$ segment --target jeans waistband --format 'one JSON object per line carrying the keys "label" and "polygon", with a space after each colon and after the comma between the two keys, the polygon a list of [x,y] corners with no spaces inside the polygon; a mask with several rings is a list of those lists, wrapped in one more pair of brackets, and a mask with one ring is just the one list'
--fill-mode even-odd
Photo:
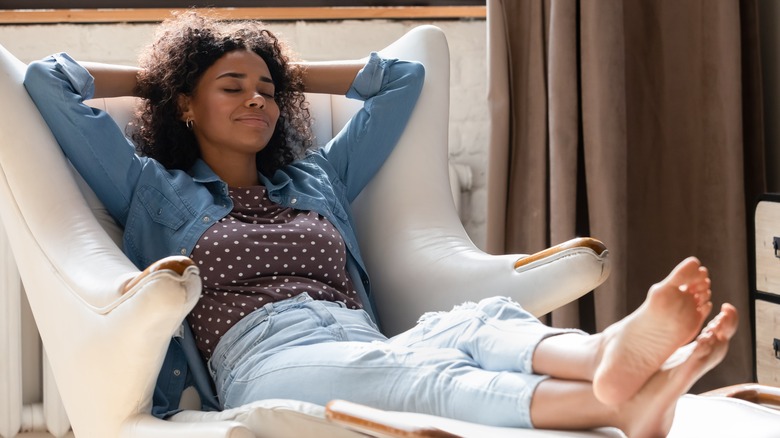
{"label": "jeans waistband", "polygon": [[[215,378],[215,369],[224,360],[229,348],[248,331],[271,316],[294,308],[304,307],[307,303],[315,301],[308,293],[305,292],[287,299],[266,304],[262,307],[255,310],[235,324],[223,335],[215,348],[211,358],[208,362],[207,366],[212,378]],[[331,305],[343,306],[342,303],[335,302]],[[331,302],[322,302],[327,306]]]}

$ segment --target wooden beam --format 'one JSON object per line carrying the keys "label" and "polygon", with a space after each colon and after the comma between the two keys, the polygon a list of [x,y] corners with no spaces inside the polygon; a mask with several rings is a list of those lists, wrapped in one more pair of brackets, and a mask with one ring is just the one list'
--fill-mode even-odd
{"label": "wooden beam", "polygon": [[[258,19],[264,21],[333,20],[398,19],[461,19],[465,18],[482,19],[486,18],[486,6],[433,6],[431,7],[277,7],[217,8],[207,9],[217,16],[226,19]],[[138,8],[136,9],[62,9],[0,10],[0,24],[84,23],[149,22],[158,22],[171,16],[172,11],[184,11],[188,9]]]}

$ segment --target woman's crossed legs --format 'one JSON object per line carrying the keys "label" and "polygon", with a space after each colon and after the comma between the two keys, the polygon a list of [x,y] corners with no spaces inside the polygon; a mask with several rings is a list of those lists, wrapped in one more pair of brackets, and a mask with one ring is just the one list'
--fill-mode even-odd
{"label": "woman's crossed legs", "polygon": [[[336,397],[385,409],[421,412],[495,425],[547,428],[588,428],[614,425],[632,436],[664,435],[670,428],[677,398],[688,390],[694,382],[723,359],[738,322],[735,309],[725,304],[717,317],[699,333],[699,329],[711,308],[708,273],[695,258],[683,260],[664,280],[650,288],[647,299],[637,311],[598,334],[589,336],[576,331],[546,328],[517,305],[504,298],[487,299],[477,304],[464,305],[450,312],[426,315],[415,328],[386,342],[377,335],[368,336],[364,327],[357,331],[352,312],[333,303],[310,302],[318,310],[270,315],[268,327],[256,328],[261,337],[289,336],[294,340],[284,346],[275,341],[273,351],[263,350],[261,362],[249,359],[229,360],[237,366],[216,373],[230,373],[230,378],[218,376],[220,395],[227,408],[265,398],[292,398],[323,404]],[[302,330],[303,325],[310,324],[315,328]],[[265,342],[259,338],[253,348]]]}

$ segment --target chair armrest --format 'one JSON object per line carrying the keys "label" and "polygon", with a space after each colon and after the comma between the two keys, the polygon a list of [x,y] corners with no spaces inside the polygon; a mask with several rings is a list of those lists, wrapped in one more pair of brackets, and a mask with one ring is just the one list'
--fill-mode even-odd
{"label": "chair armrest", "polygon": [[123,288],[122,293],[124,294],[132,290],[133,288],[142,283],[148,278],[158,272],[166,271],[170,271],[180,276],[185,275],[186,270],[192,266],[194,266],[194,262],[190,258],[183,256],[171,256],[162,259],[152,264],[134,278],[127,282]]}
{"label": "chair armrest", "polygon": [[541,316],[584,295],[598,286],[607,278],[610,268],[608,253],[603,244],[594,239],[576,239],[531,255],[514,254],[504,255],[490,255],[479,250],[466,237],[437,234],[440,230],[425,230],[426,236],[413,240],[416,246],[405,251],[406,256],[391,255],[383,263],[383,269],[375,270],[375,280],[393,293],[376,295],[384,331],[390,336],[410,328],[423,312],[448,310],[466,301],[474,301],[498,295],[510,297],[536,316]]}
{"label": "chair armrest", "polygon": [[562,243],[530,255],[519,258],[514,266],[517,272],[521,272],[525,270],[530,269],[539,264],[551,259],[559,256],[564,253],[579,250],[590,250],[590,252],[603,258],[607,256],[607,248],[602,242],[596,239],[587,237],[588,238],[576,238]]}
{"label": "chair armrest", "polygon": [[[529,275],[529,277],[522,279],[507,279],[508,287],[523,287],[525,293],[510,291],[509,296],[513,296],[529,311],[537,316],[543,315],[579,298],[602,284],[610,273],[610,266],[607,247],[597,239],[587,237],[573,239],[530,255],[520,257],[514,264],[515,273]],[[536,292],[530,291],[537,288]]]}
{"label": "chair armrest", "polygon": [[426,414],[407,412],[384,411],[344,401],[337,400],[329,403],[326,412],[326,417],[335,423],[340,424],[345,428],[364,431],[367,435],[379,437],[429,438],[475,437],[529,438],[527,437],[582,437],[625,438],[624,434],[616,428],[606,427],[585,431],[574,431],[530,429],[490,426]]}
{"label": "chair armrest", "polygon": [[[24,227],[13,227],[17,232],[8,234],[15,257],[54,377],[74,430],[78,436],[118,436],[119,423],[129,416],[151,410],[152,391],[171,337],[198,299],[200,292],[200,281],[197,268],[191,265],[180,272],[169,269],[157,269],[135,277],[121,297],[117,292],[123,284],[115,281],[104,289],[107,296],[120,296],[99,307],[86,301],[76,288],[84,281],[78,278],[78,272],[62,271],[56,262],[51,263]],[[111,277],[107,273],[93,266],[92,277]],[[6,215],[6,219],[19,220],[13,215]],[[90,266],[79,268],[88,272]]]}
{"label": "chair armrest", "polygon": [[370,436],[383,436],[417,438],[457,438],[458,436],[431,426],[425,426],[406,421],[393,413],[342,400],[333,400],[326,405],[326,418],[334,423]]}
{"label": "chair armrest", "polygon": [[37,292],[52,290],[38,284],[27,291],[52,369],[74,430],[77,436],[118,436],[120,422],[129,416],[150,411],[153,389],[171,337],[198,299],[200,292],[200,282],[197,267],[189,266],[181,273],[168,269],[161,269],[138,276],[122,298],[106,312],[99,312],[82,301],[73,298],[77,295],[59,293],[46,296]]}

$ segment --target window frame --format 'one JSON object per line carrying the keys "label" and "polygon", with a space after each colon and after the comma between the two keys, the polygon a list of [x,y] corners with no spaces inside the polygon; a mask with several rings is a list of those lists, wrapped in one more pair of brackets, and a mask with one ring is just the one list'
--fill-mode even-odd
{"label": "window frame", "polygon": [[14,9],[122,9],[169,8],[209,7],[218,9],[223,8],[258,7],[318,7],[322,8],[333,7],[429,7],[454,6],[482,6],[486,5],[486,0],[221,0],[217,3],[213,0],[69,0],[66,8],[62,8],[63,0],[4,0],[0,10]]}
{"label": "window frame", "polygon": [[[388,19],[413,19],[423,20],[446,19],[486,19],[485,1],[469,0],[393,1],[346,0],[340,1],[293,0],[234,0],[227,4],[252,4],[265,6],[224,6],[223,2],[217,8],[207,8],[217,15],[226,19],[257,19],[265,21],[292,21],[305,20],[310,21]],[[27,7],[16,9],[10,7],[19,3],[35,5],[54,0],[7,0],[0,9],[0,24],[97,23],[125,23],[158,22],[171,16],[172,11],[185,11],[190,7],[130,7],[134,5],[139,6],[147,2],[171,4],[206,3],[208,0],[102,0],[97,0],[103,5],[99,8],[78,8],[77,5],[86,5],[95,0],[72,0],[67,8],[52,9]],[[289,6],[291,4],[314,4],[325,3],[330,6]],[[415,3],[419,5],[398,6],[402,3]],[[374,6],[359,6],[358,3],[375,4]],[[288,6],[271,6],[272,4],[284,4]]]}

